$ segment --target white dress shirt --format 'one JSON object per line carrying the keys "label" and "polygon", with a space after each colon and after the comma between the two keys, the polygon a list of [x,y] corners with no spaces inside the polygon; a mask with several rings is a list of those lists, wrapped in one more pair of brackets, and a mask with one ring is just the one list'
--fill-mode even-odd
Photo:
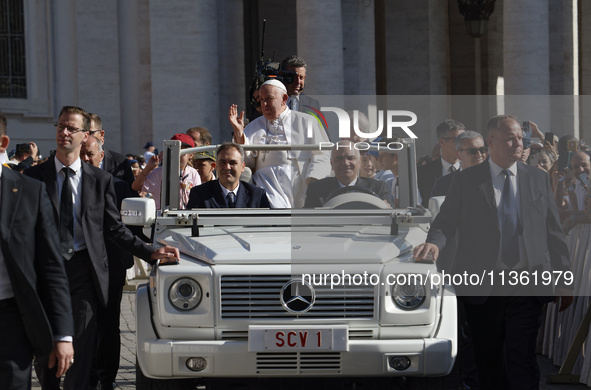
{"label": "white dress shirt", "polygon": [[[82,180],[82,168],[80,157],[68,167],[74,171],[74,175],[69,177],[73,200],[74,222],[74,251],[79,251],[85,249],[86,245],[81,223],[82,212],[81,208]],[[61,199],[62,186],[63,186],[65,175],[61,170],[66,166],[54,156],[58,190],[58,199]]]}
{"label": "white dress shirt", "polygon": [[[489,159],[489,163],[494,193],[495,201],[497,208],[497,215],[501,216],[501,199],[506,178],[503,172],[505,170],[494,162],[490,157]],[[517,179],[517,162],[516,162],[507,169],[511,172],[510,178],[517,205],[519,226],[521,226],[522,217],[521,212],[521,205]],[[522,234],[520,234],[519,239],[520,258],[517,264],[512,269],[526,269],[528,264],[526,252]],[[499,258],[497,262],[497,266],[502,269],[507,269],[501,258],[501,251],[499,251]]]}

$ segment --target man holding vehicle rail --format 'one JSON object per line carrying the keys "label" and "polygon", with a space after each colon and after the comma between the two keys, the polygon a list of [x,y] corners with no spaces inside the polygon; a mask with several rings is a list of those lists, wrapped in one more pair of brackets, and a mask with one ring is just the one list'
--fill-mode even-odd
{"label": "man holding vehicle rail", "polygon": [[[521,124],[510,115],[499,115],[489,120],[487,141],[491,157],[485,162],[455,174],[445,201],[431,227],[425,243],[416,247],[413,254],[418,259],[424,259],[431,255],[437,260],[440,250],[444,248],[448,239],[457,234],[457,249],[452,267],[454,273],[480,274],[494,270],[494,275],[513,271],[530,275],[550,268],[555,271],[570,272],[569,251],[561,228],[547,173],[519,162],[523,149]],[[543,304],[554,299],[543,289],[533,283],[516,286],[499,285],[500,278],[474,289],[464,286],[456,286],[456,290],[464,304],[468,321],[473,333],[474,349],[481,389],[537,389],[539,385],[539,373],[535,352],[536,341]],[[572,303],[572,293],[559,280],[556,284],[556,292],[564,295],[561,299],[561,311]]]}

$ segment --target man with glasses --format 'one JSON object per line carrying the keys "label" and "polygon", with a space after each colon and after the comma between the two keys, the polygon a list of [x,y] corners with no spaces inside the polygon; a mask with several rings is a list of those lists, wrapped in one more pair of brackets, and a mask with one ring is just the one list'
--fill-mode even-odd
{"label": "man with glasses", "polygon": [[[457,137],[455,144],[457,152],[457,156],[461,163],[461,170],[440,178],[436,181],[430,197],[447,195],[450,184],[454,176],[459,172],[482,163],[486,159],[488,150],[484,143],[482,135],[474,131],[465,131]],[[458,354],[456,362],[461,382],[465,388],[478,388],[478,378],[474,361],[474,355],[472,346],[471,333],[467,325],[464,311],[463,302],[458,302]],[[457,248],[455,240],[451,240],[440,253],[437,263],[438,269],[449,272],[453,263],[453,257]]]}
{"label": "man with glasses", "polygon": [[[482,135],[473,131],[465,131],[458,135],[455,144],[457,157],[461,164],[460,171],[482,163],[487,157],[488,148],[484,145],[484,141]],[[430,197],[446,195],[450,184],[454,174],[449,174],[437,179],[434,185]]]}
{"label": "man with glasses", "polygon": [[417,172],[419,192],[421,197],[423,206],[428,208],[429,195],[431,194],[434,183],[439,178],[460,169],[461,165],[456,153],[455,141],[459,134],[465,131],[465,127],[463,123],[452,119],[447,119],[439,124],[436,129],[441,151],[441,158],[437,159],[419,167]]}
{"label": "man with glasses", "polygon": [[[63,258],[69,285],[74,321],[74,335],[73,344],[75,355],[73,364],[64,381],[64,390],[88,389],[97,336],[97,305],[107,305],[109,284],[109,267],[105,240],[110,239],[122,248],[153,264],[159,259],[161,263],[177,264],[179,255],[178,249],[168,246],[157,248],[146,244],[138,238],[122,223],[116,206],[112,175],[80,160],[81,145],[89,138],[90,118],[87,112],[77,107],[67,106],[62,108],[56,126],[56,136],[57,146],[55,156],[42,164],[30,168],[24,173],[44,182],[52,205],[54,219],[59,222],[59,249]],[[40,361],[42,369],[40,377],[43,389],[60,389],[60,379],[54,370],[47,369],[47,363]]]}
{"label": "man with glasses", "polygon": [[[97,314],[98,344],[94,367],[91,379],[91,385],[96,387],[99,380],[103,389],[116,388],[115,379],[118,371],[120,358],[120,307],[126,276],[126,270],[134,265],[133,255],[125,251],[121,251],[119,247],[107,240],[107,251],[109,262],[109,295],[106,307],[99,305]],[[98,168],[103,165],[105,152],[102,148],[102,144],[97,137],[90,135],[87,140],[82,144],[80,157],[85,162]],[[130,188],[125,181],[114,177],[113,182],[116,195],[117,207],[119,211],[123,199],[133,196]]]}
{"label": "man with glasses", "polygon": [[89,135],[95,136],[100,142],[104,151],[104,155],[100,167],[114,176],[128,183],[130,188],[135,178],[129,160],[123,155],[112,150],[108,150],[104,149],[105,137],[105,131],[104,131],[101,118],[97,114],[89,113],[91,120],[91,125]]}
{"label": "man with glasses", "polygon": [[[67,277],[58,247],[57,227],[51,211],[51,206],[44,184],[23,175],[0,164],[0,189],[1,193],[0,216],[2,227],[0,234],[0,327],[2,334],[0,341],[0,388],[4,390],[18,390],[31,389],[31,363],[34,356],[45,356],[45,363],[57,368],[59,376],[69,369],[74,355],[72,340],[74,329]],[[10,140],[7,134],[6,118],[0,113],[0,154],[8,148]]]}

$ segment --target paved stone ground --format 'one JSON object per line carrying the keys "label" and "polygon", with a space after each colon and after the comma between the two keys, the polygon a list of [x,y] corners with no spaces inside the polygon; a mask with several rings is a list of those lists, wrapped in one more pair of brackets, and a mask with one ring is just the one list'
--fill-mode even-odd
{"label": "paved stone ground", "polygon": [[[136,358],[135,345],[135,292],[129,291],[125,291],[123,295],[121,313],[121,335],[122,341],[120,367],[116,381],[119,389],[131,390],[136,388],[135,383],[135,362]],[[555,366],[547,357],[539,355],[538,362],[540,366],[541,376],[540,389],[545,390],[590,390],[587,386],[580,384],[566,385],[568,384],[546,384],[546,377],[549,375],[554,375],[558,373],[559,367]],[[33,381],[33,389],[42,389],[34,376]]]}

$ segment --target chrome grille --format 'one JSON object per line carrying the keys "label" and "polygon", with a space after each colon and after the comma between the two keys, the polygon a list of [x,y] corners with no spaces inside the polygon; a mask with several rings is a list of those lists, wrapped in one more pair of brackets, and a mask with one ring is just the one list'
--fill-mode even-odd
{"label": "chrome grille", "polygon": [[272,353],[262,352],[257,354],[256,359],[256,368],[258,374],[269,374],[275,372],[279,372],[283,375],[308,374],[340,373],[341,367],[341,353],[337,352],[317,353],[300,352],[286,353]]}
{"label": "chrome grille", "polygon": [[221,318],[228,319],[263,318],[267,319],[278,318],[372,318],[374,314],[374,286],[352,286],[340,287],[331,289],[330,286],[313,286],[316,293],[316,299],[314,305],[308,312],[296,314],[286,311],[281,304],[280,299],[281,290],[285,284],[294,278],[284,275],[223,275],[221,279]]}

